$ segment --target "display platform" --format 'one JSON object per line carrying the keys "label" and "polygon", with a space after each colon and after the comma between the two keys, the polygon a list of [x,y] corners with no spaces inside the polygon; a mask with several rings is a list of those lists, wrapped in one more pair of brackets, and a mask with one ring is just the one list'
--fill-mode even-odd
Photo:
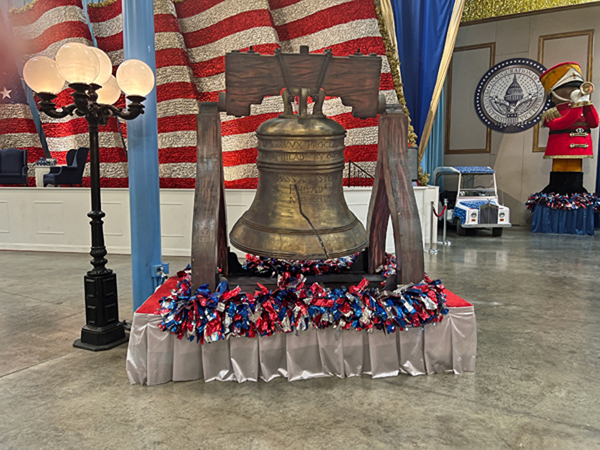
{"label": "display platform", "polygon": [[441,322],[387,334],[381,331],[344,331],[332,329],[311,329],[296,333],[277,333],[268,337],[249,338],[241,337],[201,345],[162,331],[159,327],[163,317],[154,314],[160,306],[159,300],[176,288],[178,279],[172,276],[135,312],[130,337],[126,366],[129,379],[132,384],[153,385],[174,381],[185,381],[201,379],[207,381],[269,381],[282,376],[290,381],[331,376],[345,377],[367,375],[377,378],[407,374],[412,376],[445,372],[458,374],[475,371],[477,333],[474,306],[445,289],[449,312]]}
{"label": "display platform", "polygon": [[577,194],[535,193],[530,196],[526,203],[527,209],[533,213],[531,231],[537,233],[585,235],[593,236],[598,222],[596,218],[599,200],[595,194],[581,193]]}

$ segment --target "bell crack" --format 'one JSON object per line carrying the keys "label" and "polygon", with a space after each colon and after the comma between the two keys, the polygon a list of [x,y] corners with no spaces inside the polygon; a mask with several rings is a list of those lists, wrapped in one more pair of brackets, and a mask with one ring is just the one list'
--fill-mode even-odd
{"label": "bell crack", "polygon": [[326,257],[326,259],[331,259],[330,258],[324,243],[321,238],[318,232],[310,220],[304,213],[302,209],[302,206],[299,192],[298,188],[296,184],[294,184],[294,188],[296,192],[297,195],[299,211],[302,216],[307,222],[314,232],[323,250]]}

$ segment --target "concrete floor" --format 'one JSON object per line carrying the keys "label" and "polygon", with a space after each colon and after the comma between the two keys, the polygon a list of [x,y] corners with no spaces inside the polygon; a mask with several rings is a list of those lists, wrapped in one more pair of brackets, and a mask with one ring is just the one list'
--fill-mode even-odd
{"label": "concrete floor", "polygon": [[[454,244],[437,255],[425,255],[428,274],[443,280],[447,287],[475,304],[479,341],[476,373],[457,376],[448,374],[418,377],[325,379],[291,382],[279,379],[269,383],[180,382],[150,387],[129,384],[125,370],[126,345],[100,354],[72,348],[83,324],[83,279],[90,257],[80,254],[0,252],[0,449],[91,449],[288,448],[428,448],[484,449],[507,448],[548,449],[600,449],[600,266],[600,237],[533,235],[525,228],[512,228],[501,238],[492,238],[489,233],[466,237],[451,236]],[[118,274],[121,318],[132,319],[129,257],[109,255],[109,266]],[[174,271],[188,263],[185,258],[165,258]]]}

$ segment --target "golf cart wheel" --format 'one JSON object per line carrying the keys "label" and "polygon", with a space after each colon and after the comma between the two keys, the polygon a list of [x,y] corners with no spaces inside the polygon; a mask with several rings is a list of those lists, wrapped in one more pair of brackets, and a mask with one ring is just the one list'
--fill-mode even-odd
{"label": "golf cart wheel", "polygon": [[466,236],[466,229],[462,227],[461,221],[458,217],[455,221],[456,227],[456,231],[458,236]]}
{"label": "golf cart wheel", "polygon": [[492,231],[492,235],[495,237],[501,237],[503,232],[503,228],[499,227],[497,228],[493,228]]}

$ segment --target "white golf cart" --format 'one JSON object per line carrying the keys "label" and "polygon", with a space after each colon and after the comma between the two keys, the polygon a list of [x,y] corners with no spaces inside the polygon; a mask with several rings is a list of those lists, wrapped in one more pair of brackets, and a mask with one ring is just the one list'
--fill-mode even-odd
{"label": "white golf cart", "polygon": [[510,212],[508,208],[499,204],[495,173],[490,167],[478,166],[458,166],[456,167],[438,167],[433,174],[433,181],[437,186],[439,178],[443,176],[440,198],[440,209],[444,204],[444,199],[448,200],[448,207],[444,215],[445,219],[456,226],[457,234],[463,237],[468,229],[488,228],[492,230],[493,236],[501,236],[504,227],[510,227]]}

